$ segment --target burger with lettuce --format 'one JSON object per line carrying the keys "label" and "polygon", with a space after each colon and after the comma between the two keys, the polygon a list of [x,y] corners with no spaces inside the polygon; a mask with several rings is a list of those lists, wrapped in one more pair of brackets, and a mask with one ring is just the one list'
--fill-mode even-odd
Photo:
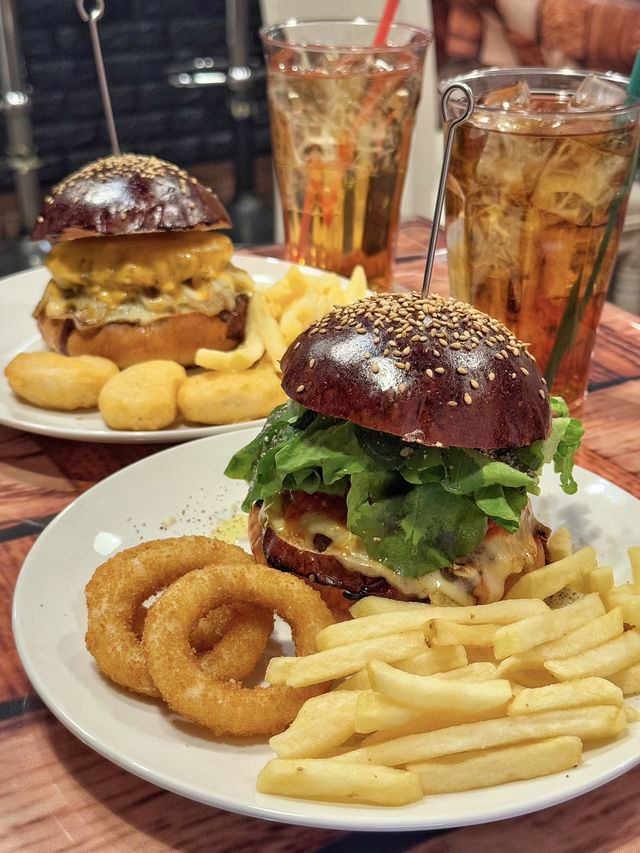
{"label": "burger with lettuce", "polygon": [[407,293],[377,295],[333,310],[298,337],[282,358],[283,386],[290,400],[273,411],[259,435],[232,457],[225,474],[250,484],[243,508],[250,513],[250,540],[256,557],[278,569],[298,574],[318,586],[335,608],[337,594],[345,604],[367,595],[462,605],[500,600],[519,576],[546,564],[548,529],[535,518],[528,496],[537,494],[540,471],[545,463],[553,464],[565,492],[574,493],[573,460],[583,432],[580,422],[570,417],[563,399],[551,397],[528,348],[500,323],[463,302]]}

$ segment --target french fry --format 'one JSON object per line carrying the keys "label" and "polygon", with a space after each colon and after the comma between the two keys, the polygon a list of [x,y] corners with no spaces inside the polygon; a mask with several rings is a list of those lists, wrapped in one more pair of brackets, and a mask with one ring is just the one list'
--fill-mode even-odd
{"label": "french fry", "polygon": [[614,586],[614,576],[613,569],[608,566],[599,566],[585,576],[588,586],[588,591],[597,592],[602,595]]}
{"label": "french fry", "polygon": [[432,647],[455,645],[476,646],[492,646],[498,626],[494,624],[479,624],[467,625],[444,619],[436,619],[428,623],[425,633],[429,642]]}
{"label": "french fry", "polygon": [[333,691],[308,699],[303,705],[294,720],[285,731],[270,738],[269,744],[279,758],[296,758],[301,757],[314,758],[326,755],[330,750],[343,744],[355,731],[355,713],[359,695],[359,691]]}
{"label": "french fry", "polygon": [[418,774],[409,771],[387,767],[377,767],[370,764],[361,765],[353,764],[346,766],[335,759],[282,759],[277,758],[269,761],[258,775],[257,788],[259,793],[338,802],[393,806],[398,806],[414,802],[423,796],[422,788]]}
{"label": "french fry", "polygon": [[[426,613],[426,621],[433,619],[442,618],[466,624],[482,624],[486,623],[507,624],[550,611],[549,607],[544,601],[534,598],[529,599],[503,600],[480,605],[473,605],[450,607],[433,605],[421,602],[405,602],[371,596],[358,600],[350,609],[351,616],[357,620],[376,615],[421,611]],[[331,626],[333,634],[346,629],[337,629]],[[337,623],[342,626],[350,623]]]}
{"label": "french fry", "polygon": [[640,663],[636,663],[618,671],[613,673],[608,676],[609,680],[620,688],[625,696],[640,693]]}
{"label": "french fry", "polygon": [[575,736],[585,740],[613,737],[625,729],[628,724],[624,709],[609,705],[556,710],[530,715],[503,717],[458,725],[424,733],[404,736],[372,746],[363,746],[335,758],[340,763],[369,763],[396,766],[467,751],[563,735]]}
{"label": "french fry", "polygon": [[544,667],[561,681],[592,675],[607,677],[640,661],[640,632],[634,629],[626,631],[621,635],[607,642],[572,657],[544,662]]}
{"label": "french fry", "polygon": [[605,609],[600,597],[595,593],[578,599],[570,605],[508,625],[502,626],[496,631],[494,642],[494,654],[498,660],[526,651],[543,642],[557,638],[604,613]]}
{"label": "french fry", "polygon": [[542,666],[546,660],[571,657],[602,644],[622,634],[624,627],[621,608],[615,608],[555,640],[542,643],[521,654],[508,657],[501,661],[498,668],[499,678],[520,669],[528,669]]}
{"label": "french fry", "polygon": [[595,550],[588,545],[572,554],[558,561],[523,575],[511,588],[506,594],[505,599],[523,598],[527,599],[532,598],[545,599],[567,586],[595,568],[597,564]]}
{"label": "french fry", "polygon": [[446,756],[428,761],[410,764],[408,768],[419,774],[424,794],[450,793],[503,784],[512,781],[529,779],[566,770],[581,764],[582,742],[578,736],[562,736],[529,743]]}
{"label": "french fry", "polygon": [[255,292],[251,296],[247,309],[244,341],[233,350],[225,351],[201,348],[196,351],[195,361],[196,365],[211,370],[240,370],[247,369],[257,362],[262,356],[265,350],[260,330],[262,319],[267,311],[262,294]]}
{"label": "french fry", "polygon": [[334,690],[367,690],[371,689],[371,685],[367,669],[365,667],[348,676],[335,686]]}
{"label": "french fry", "polygon": [[368,665],[369,676],[374,689],[401,703],[430,710],[445,710],[453,708],[459,711],[476,712],[494,709],[503,705],[513,697],[510,683],[505,679],[490,679],[480,683],[456,679],[446,679],[435,676],[422,676],[404,672],[379,660],[372,660]]}
{"label": "french fry", "polygon": [[395,728],[412,722],[422,714],[422,710],[399,702],[372,689],[367,691],[360,691],[356,694],[357,698],[357,703],[355,707],[355,730],[359,733],[367,733],[383,729]]}
{"label": "french fry", "polygon": [[454,679],[466,681],[483,681],[498,678],[497,666],[493,662],[487,661],[476,661],[460,667],[446,671],[435,673],[435,677],[443,679]]}
{"label": "french fry", "polygon": [[573,551],[571,535],[569,531],[566,527],[559,527],[551,534],[547,543],[547,548],[551,562],[556,562],[571,555]]}
{"label": "french fry", "polygon": [[422,652],[409,658],[400,660],[395,663],[396,667],[405,671],[421,675],[442,674],[466,666],[468,662],[466,650],[463,645],[452,645],[433,648],[427,648]]}
{"label": "french fry", "polygon": [[619,607],[622,609],[624,622],[637,627],[640,626],[640,594],[637,593],[635,585],[627,583],[612,588],[601,595],[608,609]]}
{"label": "french fry", "polygon": [[319,651],[328,649],[351,643],[402,632],[421,630],[428,620],[422,612],[414,610],[388,614],[384,614],[334,623],[320,630],[316,637],[316,644]]}
{"label": "french fry", "polygon": [[597,677],[587,677],[532,689],[526,688],[520,691],[511,701],[508,706],[507,712],[509,716],[588,705],[614,705],[621,706],[623,701],[623,693],[621,689],[606,679]]}
{"label": "french fry", "polygon": [[267,682],[275,684],[285,683],[290,686],[304,686],[329,681],[355,673],[373,659],[389,662],[399,660],[424,649],[425,645],[424,634],[420,631],[413,631],[352,643],[300,657],[280,657],[272,658],[268,665],[265,676]]}

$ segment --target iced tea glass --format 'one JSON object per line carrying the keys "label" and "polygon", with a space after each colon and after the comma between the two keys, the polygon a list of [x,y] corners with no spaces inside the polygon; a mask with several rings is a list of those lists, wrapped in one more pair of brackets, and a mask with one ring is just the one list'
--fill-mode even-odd
{"label": "iced tea glass", "polygon": [[425,54],[432,34],[412,26],[392,25],[385,45],[373,47],[378,23],[362,21],[310,21],[271,26],[261,31],[266,61],[273,155],[282,204],[287,258],[295,262],[348,275],[358,263],[363,266],[371,286],[382,290],[390,288],[402,190],[406,171],[415,112],[420,96]]}
{"label": "iced tea glass", "polygon": [[[570,406],[578,406],[584,398],[596,330],[613,271],[638,149],[640,100],[627,98],[627,80],[619,75],[540,69],[483,70],[454,79],[470,86],[476,100],[473,114],[456,131],[447,183],[445,208],[449,271],[452,295],[503,321],[521,339],[531,344],[530,349],[554,394],[562,395]],[[455,96],[449,101],[455,113]]]}

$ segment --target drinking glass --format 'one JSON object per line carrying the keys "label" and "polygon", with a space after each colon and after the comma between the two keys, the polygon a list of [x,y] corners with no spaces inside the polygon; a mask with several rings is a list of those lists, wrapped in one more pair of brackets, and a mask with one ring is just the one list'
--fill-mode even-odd
{"label": "drinking glass", "polygon": [[[627,96],[627,78],[612,74],[594,74],[587,71],[518,68],[509,70],[483,69],[454,79],[471,87],[476,105],[470,117],[456,129],[447,183],[445,207],[449,272],[452,295],[499,319],[529,346],[553,393],[564,397],[569,406],[577,406],[584,398],[597,327],[615,263],[630,188],[635,172],[640,125],[640,100]],[[442,82],[442,90],[455,81]],[[451,109],[455,111],[455,96],[451,98]]]}
{"label": "drinking glass", "polygon": [[295,22],[271,26],[260,30],[266,59],[273,156],[282,206],[287,257],[294,262],[349,275],[356,265],[362,265],[372,288],[390,289],[400,203],[416,109],[420,96],[425,54],[433,36],[424,30],[406,25],[392,25],[386,43],[374,47],[378,23],[359,20]]}

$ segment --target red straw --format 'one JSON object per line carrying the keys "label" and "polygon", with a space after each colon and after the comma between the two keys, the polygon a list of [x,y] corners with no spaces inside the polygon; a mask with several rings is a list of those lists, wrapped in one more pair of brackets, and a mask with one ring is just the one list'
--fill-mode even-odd
{"label": "red straw", "polygon": [[[310,179],[306,194],[298,241],[298,262],[304,256],[311,223],[311,212],[315,201],[319,196],[317,182]],[[379,24],[372,46],[379,47],[386,42],[390,28],[401,0],[387,0]],[[336,182],[329,198],[325,224],[329,225],[333,219],[338,191],[338,182]],[[361,124],[368,112],[367,107],[372,108],[373,104],[372,94],[378,88],[374,86],[370,92],[360,116],[360,120],[357,125]]]}
{"label": "red straw", "polygon": [[385,43],[392,23],[399,5],[400,0],[387,0],[374,41],[374,46],[380,46]]}

